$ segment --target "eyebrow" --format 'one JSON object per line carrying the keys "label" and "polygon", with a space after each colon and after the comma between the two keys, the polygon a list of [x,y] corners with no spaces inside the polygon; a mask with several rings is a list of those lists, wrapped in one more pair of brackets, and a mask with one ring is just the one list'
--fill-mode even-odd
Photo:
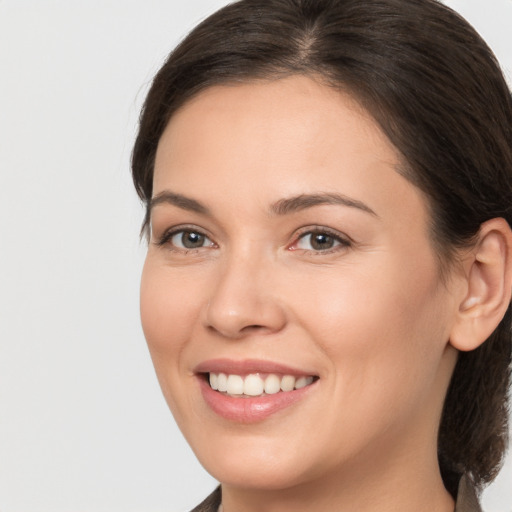
{"label": "eyebrow", "polygon": [[204,215],[211,215],[209,209],[198,201],[180,194],[169,191],[164,191],[151,198],[148,207],[150,213],[154,207],[160,204],[170,204],[182,209]]}
{"label": "eyebrow", "polygon": [[277,215],[285,215],[303,210],[320,205],[340,205],[358,209],[362,211],[378,217],[375,211],[361,201],[349,197],[342,194],[332,193],[315,193],[313,194],[303,194],[289,198],[279,200],[271,206],[270,212]]}
{"label": "eyebrow", "polygon": [[[302,194],[288,198],[281,199],[271,205],[270,210],[270,214],[281,216],[286,215],[307,209],[315,206],[324,205],[340,205],[358,209],[362,211],[378,217],[375,211],[360,200],[354,199],[342,194],[334,193],[314,193],[312,194]],[[204,205],[198,201],[183,195],[169,191],[163,191],[151,199],[149,203],[149,213],[156,206],[160,204],[170,204],[182,209],[203,215],[211,216],[210,210]]]}

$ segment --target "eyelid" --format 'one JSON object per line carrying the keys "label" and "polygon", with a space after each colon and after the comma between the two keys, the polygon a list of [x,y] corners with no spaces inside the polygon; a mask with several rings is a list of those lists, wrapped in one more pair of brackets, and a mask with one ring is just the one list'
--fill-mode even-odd
{"label": "eyelid", "polygon": [[[338,250],[352,246],[354,242],[349,236],[339,231],[325,226],[316,225],[314,226],[308,226],[300,229],[294,236],[293,243],[287,248],[290,250],[300,250],[318,254],[325,254],[338,251]],[[307,249],[303,249],[293,248],[301,239],[308,235],[316,234],[325,234],[335,239],[340,244],[330,249],[321,250]]]}
{"label": "eyelid", "polygon": [[[300,250],[317,254],[325,254],[338,251],[343,248],[347,248],[353,245],[354,241],[346,234],[329,227],[318,225],[301,227],[293,236],[293,241],[287,247],[288,250]],[[172,237],[181,232],[188,231],[200,234],[204,236],[211,241],[214,247],[218,247],[212,236],[204,229],[192,224],[182,224],[167,228],[162,235],[159,235],[153,243],[160,247],[168,244]],[[332,248],[323,250],[293,248],[304,236],[315,234],[325,234],[336,240],[339,244]],[[193,249],[184,249],[173,246],[173,250],[180,251],[191,251],[211,248],[212,246],[206,246]]]}
{"label": "eyelid", "polygon": [[[204,236],[212,242],[215,246],[217,245],[213,240],[210,234],[206,230],[195,225],[187,224],[173,226],[165,230],[162,235],[158,236],[154,242],[154,244],[161,247],[167,244],[172,238],[172,237],[181,232],[187,231],[196,233],[200,234]],[[173,247],[177,250],[183,250],[178,247]],[[194,249],[184,249],[189,251]],[[197,249],[202,249],[202,247]]]}

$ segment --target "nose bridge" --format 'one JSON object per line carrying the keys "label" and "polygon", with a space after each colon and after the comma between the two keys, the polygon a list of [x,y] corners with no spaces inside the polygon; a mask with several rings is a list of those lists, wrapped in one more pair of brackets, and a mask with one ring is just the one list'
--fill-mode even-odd
{"label": "nose bridge", "polygon": [[247,243],[246,245],[228,253],[219,266],[218,275],[207,304],[206,317],[207,327],[226,337],[233,338],[239,338],[251,332],[269,333],[278,331],[284,326],[285,316],[282,306],[275,295],[275,291],[271,283],[272,270],[275,263],[269,254],[257,249],[254,243]]}

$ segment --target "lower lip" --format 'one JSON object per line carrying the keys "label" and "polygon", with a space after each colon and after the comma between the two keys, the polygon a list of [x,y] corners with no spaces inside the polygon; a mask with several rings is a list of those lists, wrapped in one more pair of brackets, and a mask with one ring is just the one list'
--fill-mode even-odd
{"label": "lower lip", "polygon": [[203,376],[199,378],[202,395],[207,405],[218,415],[230,421],[241,423],[254,423],[262,421],[274,414],[293,405],[307,395],[316,384],[314,383],[303,388],[287,392],[281,392],[274,394],[248,398],[233,397],[217,391],[213,390],[204,378]]}

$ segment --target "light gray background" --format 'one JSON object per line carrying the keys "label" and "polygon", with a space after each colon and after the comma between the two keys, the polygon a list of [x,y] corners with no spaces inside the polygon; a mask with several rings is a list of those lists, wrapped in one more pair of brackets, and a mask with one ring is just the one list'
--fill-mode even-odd
{"label": "light gray background", "polygon": [[[197,21],[224,4],[226,0],[74,0],[0,0],[0,512],[143,512],[188,510],[216,485],[200,467],[173,422],[159,390],[139,324],[138,307],[138,282],[145,246],[138,243],[138,232],[143,213],[130,183],[129,158],[139,109],[150,79],[170,49]],[[446,2],[464,14],[487,39],[512,77],[512,0],[454,0]],[[484,495],[487,512],[512,512],[512,456],[497,481]]]}

